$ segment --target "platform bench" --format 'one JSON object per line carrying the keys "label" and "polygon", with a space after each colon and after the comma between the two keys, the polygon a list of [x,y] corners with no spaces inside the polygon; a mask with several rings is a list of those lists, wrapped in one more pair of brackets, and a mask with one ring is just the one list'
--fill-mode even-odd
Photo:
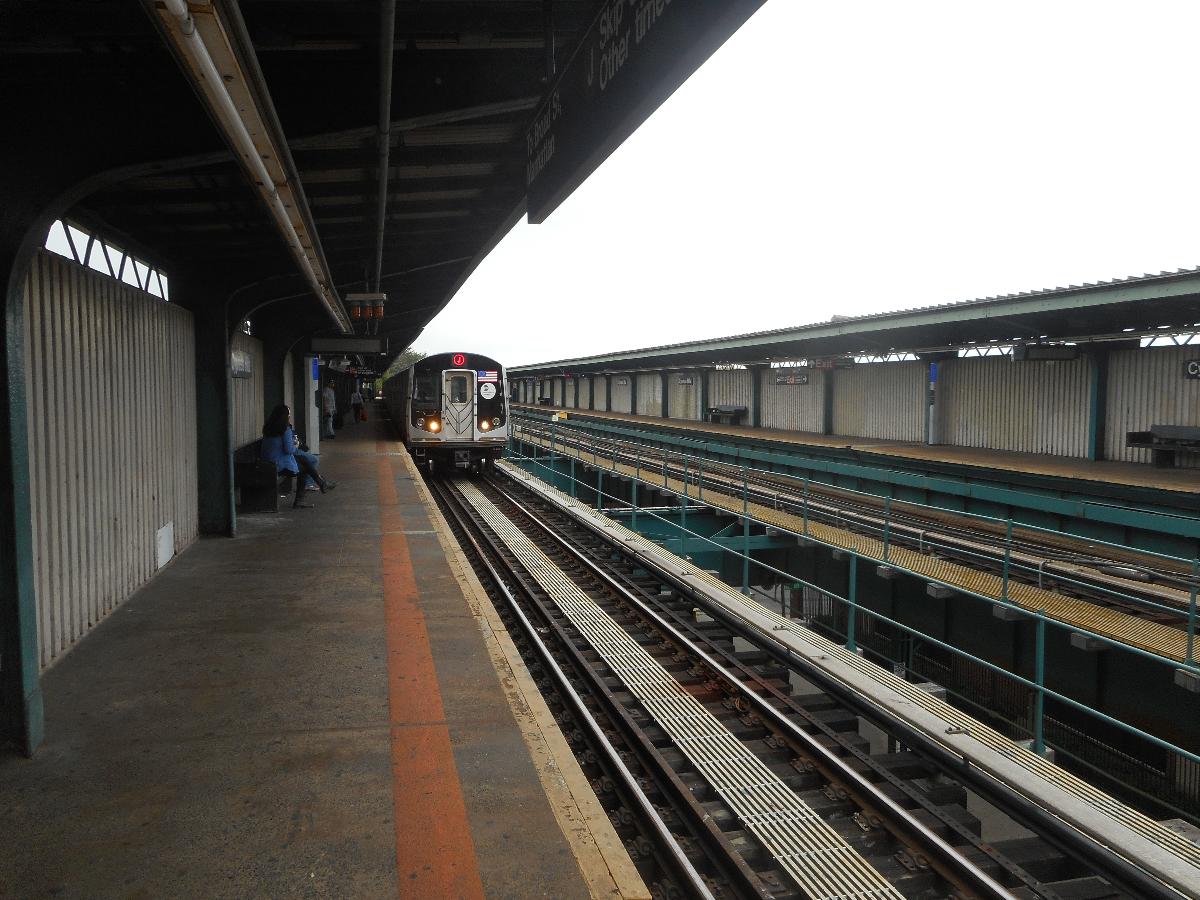
{"label": "platform bench", "polygon": [[1152,425],[1149,431],[1128,431],[1126,446],[1130,448],[1148,449],[1152,450],[1152,464],[1156,467],[1171,467],[1175,465],[1176,454],[1182,452],[1200,452],[1200,426]]}
{"label": "platform bench", "polygon": [[719,405],[706,408],[706,420],[712,423],[732,425],[742,424],[748,411],[748,407],[733,405]]}
{"label": "platform bench", "polygon": [[292,477],[289,473],[281,475],[277,470],[275,463],[261,458],[261,440],[259,439],[234,450],[234,485],[240,494],[239,509],[243,512],[277,512],[280,492],[288,493],[292,485]]}

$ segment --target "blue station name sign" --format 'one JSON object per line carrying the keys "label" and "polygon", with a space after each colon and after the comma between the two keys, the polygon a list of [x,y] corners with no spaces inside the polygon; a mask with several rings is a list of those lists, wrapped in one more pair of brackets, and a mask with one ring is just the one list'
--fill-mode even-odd
{"label": "blue station name sign", "polygon": [[762,5],[766,0],[607,0],[543,101],[526,134],[526,178],[529,222],[542,223],[653,111]]}

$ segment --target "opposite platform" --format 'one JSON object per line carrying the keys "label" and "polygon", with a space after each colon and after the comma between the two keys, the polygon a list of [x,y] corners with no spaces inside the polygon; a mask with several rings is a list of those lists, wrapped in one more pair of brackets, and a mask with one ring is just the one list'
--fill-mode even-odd
{"label": "opposite platform", "polygon": [[521,692],[529,675],[504,654],[506,636],[494,633],[464,568],[443,549],[440,517],[425,505],[420,483],[385,422],[351,426],[323,448],[322,469],[341,485],[310,508],[241,518],[236,539],[205,539],[183,554],[44,675],[48,738],[35,759],[0,759],[0,897],[296,896],[383,897],[543,897],[636,896],[645,892],[580,773],[554,754],[566,748],[544,709]]}

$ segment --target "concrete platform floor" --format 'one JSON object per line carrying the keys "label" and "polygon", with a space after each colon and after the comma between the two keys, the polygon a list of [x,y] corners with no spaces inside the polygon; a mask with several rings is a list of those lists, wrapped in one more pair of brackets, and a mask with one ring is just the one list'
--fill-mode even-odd
{"label": "concrete platform floor", "polygon": [[549,802],[480,632],[407,467],[384,423],[355,424],[323,446],[322,469],[341,485],[309,509],[241,517],[237,539],[203,539],[174,561],[43,676],[48,738],[36,758],[0,757],[0,896],[81,898],[234,897],[587,897],[590,891]]}

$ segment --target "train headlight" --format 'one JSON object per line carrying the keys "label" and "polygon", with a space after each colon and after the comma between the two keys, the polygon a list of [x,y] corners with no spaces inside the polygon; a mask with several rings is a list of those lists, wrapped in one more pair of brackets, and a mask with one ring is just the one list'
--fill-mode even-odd
{"label": "train headlight", "polygon": [[488,420],[484,419],[486,420],[481,420],[480,425],[480,430],[485,431],[490,430],[491,424]]}
{"label": "train headlight", "polygon": [[435,433],[439,431],[441,426],[439,421],[435,419],[429,421],[428,426],[428,430]]}

